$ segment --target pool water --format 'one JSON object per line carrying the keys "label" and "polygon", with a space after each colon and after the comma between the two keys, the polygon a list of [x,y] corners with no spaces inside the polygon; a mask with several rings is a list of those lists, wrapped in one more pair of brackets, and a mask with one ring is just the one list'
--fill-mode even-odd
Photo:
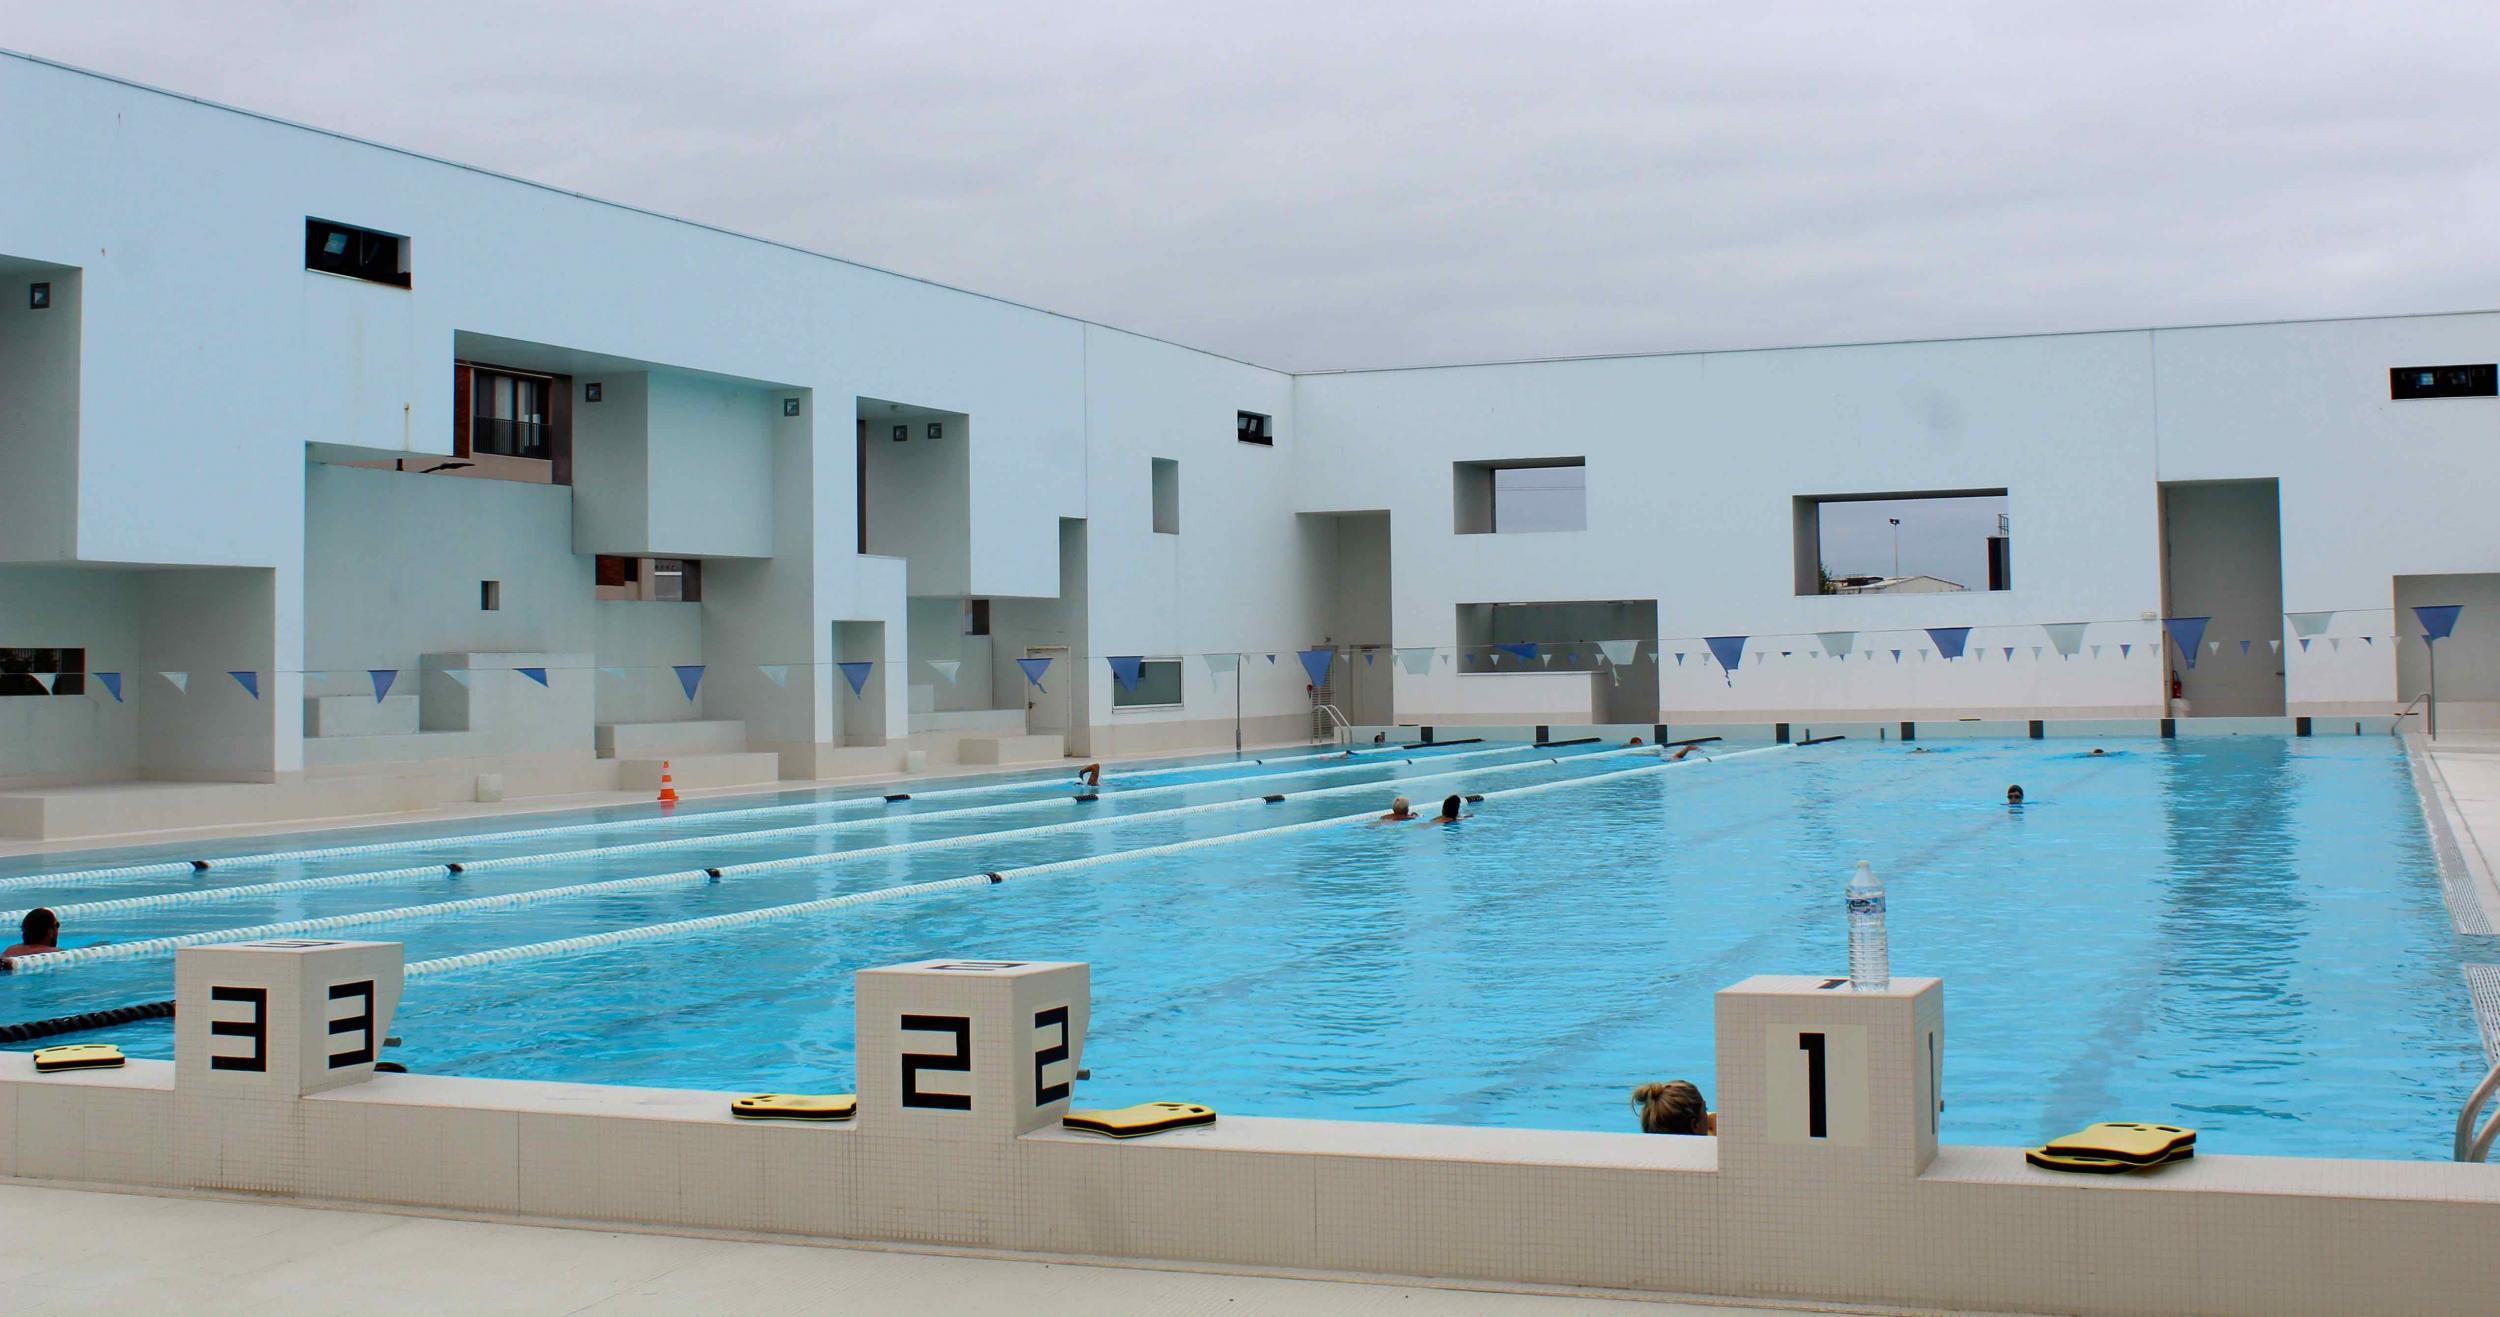
{"label": "pool water", "polygon": [[[1945,1140],[2024,1145],[2102,1118],[2188,1123],[2207,1152],[2443,1158],[2454,1109],[2485,1066],[2458,964],[2473,957],[2449,920],[2406,759],[2389,737],[2115,741],[2100,759],[2070,741],[1837,742],[1601,778],[1645,759],[1474,746],[1322,777],[1279,776],[1339,759],[1114,774],[1099,804],[1070,803],[1063,774],[1002,779],[997,793],[875,807],[829,804],[794,821],[862,817],[860,828],[738,841],[793,817],[620,822],[619,830],[90,883],[84,889],[0,891],[7,905],[47,904],[687,835],[720,836],[693,848],[72,919],[73,938],[121,941],[735,862],[1113,816],[1114,824],[448,917],[412,913],[331,935],[404,940],[414,961],[1378,809],[1397,780],[1455,770],[1410,792],[1417,800],[1571,778],[1587,785],[1485,802],[1460,826],[1351,826],[1268,836],[698,935],[468,969],[413,979],[397,1016],[398,1060],[427,1073],[754,1090],[837,1091],[851,1088],[851,973],[865,967],[939,956],[1090,961],[1095,982],[1086,1105],[1178,1098],[1241,1114],[1580,1129],[1634,1130],[1627,1092],[1642,1081],[1688,1076],[1713,1093],[1712,992],[1754,973],[1843,973],[1847,938],[1840,891],[1856,859],[1869,859],[1888,887],[1892,972],[1946,980]],[[169,995],[171,958],[159,956],[0,978],[0,1020],[29,1019]],[[1371,783],[1349,794],[1171,816],[1174,806]],[[79,1036],[166,1056],[171,1030],[155,1022]],[[53,857],[5,874],[88,867],[89,857]],[[950,817],[950,810],[1021,799],[1031,807]]]}

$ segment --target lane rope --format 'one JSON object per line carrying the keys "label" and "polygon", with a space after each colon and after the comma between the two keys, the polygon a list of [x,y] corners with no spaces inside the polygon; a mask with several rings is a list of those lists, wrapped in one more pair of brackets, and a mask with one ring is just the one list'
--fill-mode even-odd
{"label": "lane rope", "polygon": [[[524,891],[165,936],[62,950],[13,961],[16,974],[56,973],[91,964],[147,958],[192,946],[323,932],[460,913],[516,908],[576,898],[714,882],[725,877],[933,850],[956,848],[1267,804],[1264,797],[1247,797],[1131,814],[1094,817],[1014,829],[974,833],[543,888]],[[1400,785],[1472,774],[1488,776],[1656,750],[1647,746],[1432,773],[1408,779],[1321,788],[1288,796],[1295,799],[1394,789]],[[174,893],[122,899],[115,908],[139,908],[193,894]],[[303,879],[268,885],[295,890],[333,880]],[[416,870],[416,876],[436,876],[436,869]]]}
{"label": "lane rope", "polygon": [[[382,884],[419,878],[439,878],[479,872],[708,846],[742,845],[751,841],[888,826],[897,821],[963,818],[1102,798],[1053,796],[1049,798],[725,833],[709,834],[647,842],[310,877],[63,904],[49,907],[61,918],[205,904],[297,892]],[[1115,798],[1122,800],[1222,787],[1224,779],[1118,792]],[[1257,777],[1258,783],[1281,778],[1380,770],[1390,765],[1384,761]],[[1431,758],[1434,764],[1456,759],[1527,752],[1527,746],[1509,746],[1502,749]],[[0,926],[23,918],[27,909],[0,911]],[[1112,822],[1173,811],[1111,816],[1101,821]],[[1273,793],[1261,799],[1280,800],[1288,797]]]}

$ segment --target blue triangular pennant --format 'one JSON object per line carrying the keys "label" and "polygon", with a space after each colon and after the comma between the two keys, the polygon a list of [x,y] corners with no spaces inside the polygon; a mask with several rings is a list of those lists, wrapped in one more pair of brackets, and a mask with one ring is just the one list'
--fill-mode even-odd
{"label": "blue triangular pennant", "polygon": [[1054,660],[1049,656],[1017,658],[1015,661],[1026,677],[1030,685],[1046,693],[1047,689],[1043,684],[1042,677]]}
{"label": "blue triangular pennant", "polygon": [[1925,629],[1945,659],[1949,661],[1963,655],[1971,627],[1931,627]]}
{"label": "blue triangular pennant", "polygon": [[229,671],[228,675],[234,679],[252,698],[257,699],[261,696],[257,671]]}
{"label": "blue triangular pennant", "polygon": [[2312,637],[2305,636],[2297,637],[2300,646],[2303,652],[2307,652],[2310,648]]}
{"label": "blue triangular pennant", "polygon": [[375,701],[378,705],[386,698],[396,679],[397,669],[376,669],[367,671],[372,683]]}
{"label": "blue triangular pennant", "polygon": [[2131,656],[2132,643],[2121,643],[2118,647],[2123,659]]}
{"label": "blue triangular pennant", "polygon": [[2011,646],[2004,646],[2002,649],[2004,659],[2009,662],[2013,657],[2015,652],[2015,648]]}
{"label": "blue triangular pennant", "polygon": [[1902,649],[1892,649],[1890,653],[1897,665],[1901,661],[1903,653]]}
{"label": "blue triangular pennant", "polygon": [[1123,691],[1134,691],[1141,678],[1143,657],[1134,655],[1124,656],[1107,656],[1106,660],[1115,679]]}
{"label": "blue triangular pennant", "polygon": [[864,694],[864,684],[874,666],[873,661],[857,660],[859,661],[839,661],[837,665],[856,696]]}
{"label": "blue triangular pennant", "polygon": [[1371,666],[1374,662],[1376,656],[1374,651],[1367,650],[1363,652],[1363,659],[1366,666]]}
{"label": "blue triangular pennant", "polygon": [[549,686],[548,669],[542,666],[523,666],[514,668],[516,672],[544,687]]}
{"label": "blue triangular pennant", "polygon": [[1678,667],[1682,666],[1686,657],[1686,653],[1681,651],[1674,652],[1674,660]]}
{"label": "blue triangular pennant", "polygon": [[672,666],[680,682],[686,698],[690,701],[696,698],[697,691],[704,673],[705,665],[697,664],[680,664]]}
{"label": "blue triangular pennant", "polygon": [[2196,664],[2204,632],[2211,619],[2207,616],[2164,618],[2163,625],[2183,657],[2187,668],[2192,671]]}
{"label": "blue triangular pennant", "polygon": [[2239,652],[2245,656],[2249,651],[2252,641],[2248,639],[2242,639],[2238,641]]}
{"label": "blue triangular pennant", "polygon": [[1705,637],[1705,642],[1721,666],[1732,673],[1741,664],[1746,635]]}
{"label": "blue triangular pennant", "polygon": [[1298,652],[1298,656],[1313,686],[1327,686],[1328,676],[1334,653],[1332,648],[1313,648]]}
{"label": "blue triangular pennant", "polygon": [[112,671],[100,671],[94,674],[112,696],[116,703],[123,702],[122,687],[122,673]]}
{"label": "blue triangular pennant", "polygon": [[2413,609],[2422,626],[2425,640],[2432,642],[2450,637],[2461,612],[2462,605],[2416,605]]}
{"label": "blue triangular pennant", "polygon": [[1539,655],[1539,646],[1534,642],[1497,643],[1494,648],[1499,651],[1510,654],[1523,661],[1535,660]]}

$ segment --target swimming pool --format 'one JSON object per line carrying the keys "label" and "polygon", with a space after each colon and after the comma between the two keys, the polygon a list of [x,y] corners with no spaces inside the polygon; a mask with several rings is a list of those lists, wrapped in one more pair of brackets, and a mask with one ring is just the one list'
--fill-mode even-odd
{"label": "swimming pool", "polygon": [[[0,870],[0,905],[173,895],[600,846],[686,840],[682,846],[70,916],[72,940],[152,938],[375,916],[334,934],[405,941],[411,963],[1004,871],[1010,878],[651,940],[417,975],[399,1011],[400,1061],[429,1073],[756,1090],[850,1088],[851,971],[938,955],[1088,960],[1095,974],[1086,1105],[1181,1097],[1248,1114],[1589,1129],[1632,1129],[1625,1093],[1639,1081],[1686,1075],[1712,1087],[1711,993],[1753,972],[1836,973],[1846,960],[1840,886],[1862,856],[1887,880],[1894,973],[1947,980],[1946,1140],[2019,1145],[2101,1118],[2191,1123],[2209,1152],[2443,1158],[2455,1105],[2484,1067],[2436,868],[2402,750],[2387,737],[2119,742],[2099,760],[2071,741],[1846,742],[1655,767],[1645,755],[1478,745],[1355,761],[1320,759],[1117,773],[1097,803],[1070,801],[1064,774],[1012,776],[901,802],[785,795],[770,815],[585,818],[586,832],[504,839],[387,833],[403,850],[51,886],[18,879],[135,858],[54,856]],[[23,1020],[169,995],[169,952],[0,978],[0,1019]],[[1267,829],[1374,809],[1408,780],[1417,799],[1570,781],[1578,786],[1489,799],[1460,827]],[[171,1031],[159,1022],[80,1036],[167,1056]],[[696,877],[648,889],[558,891],[691,868]],[[1103,856],[1125,857],[1022,877],[1017,868]],[[2001,803],[2010,781],[2030,796],[2019,811]]]}

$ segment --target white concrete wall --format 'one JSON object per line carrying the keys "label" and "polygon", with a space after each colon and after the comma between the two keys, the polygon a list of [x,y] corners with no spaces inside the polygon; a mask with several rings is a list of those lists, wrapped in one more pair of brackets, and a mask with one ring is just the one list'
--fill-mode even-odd
{"label": "white concrete wall", "polygon": [[[906,590],[911,595],[927,596],[971,594],[971,490],[972,437],[962,420],[946,423],[941,439],[926,438],[926,420],[892,421],[870,417],[868,426],[869,552],[907,560]],[[898,444],[889,437],[893,424],[905,424],[912,437]]]}
{"label": "white concrete wall", "polygon": [[775,429],[782,418],[782,394],[756,388],[672,374],[650,378],[650,551],[658,555],[709,558],[727,556],[762,557],[773,553],[773,454]]}
{"label": "white concrete wall", "polygon": [[[76,270],[18,263],[0,256],[0,562],[59,561],[74,557],[80,378],[80,280]],[[47,281],[51,287],[51,307],[39,311],[30,307],[28,284]]]}
{"label": "white concrete wall", "polygon": [[[70,567],[0,567],[0,648],[84,648],[89,671],[117,671],[136,666],[141,652],[139,574]],[[94,676],[88,676],[86,695],[0,697],[0,780],[0,784],[129,777],[136,773],[139,712],[134,674],[124,671],[124,699],[117,703]]]}
{"label": "white concrete wall", "polygon": [[[30,127],[0,146],[0,261],[71,269],[79,347],[74,513],[0,529],[0,556],[232,569],[207,620],[179,587],[142,586],[143,642],[196,669],[266,668],[270,699],[248,708],[141,715],[141,770],[285,775],[301,767],[297,671],[385,665],[345,649],[393,648],[475,621],[471,568],[368,632],[371,608],[307,542],[303,450],[380,458],[447,454],[455,336],[599,361],[606,401],[576,406],[574,518],[542,562],[502,569],[507,589],[597,551],[706,556],[706,711],[759,724],[794,776],[819,772],[823,749],[863,739],[833,667],[836,623],[881,623],[886,663],[912,658],[904,595],[1000,598],[990,699],[1018,703],[1020,634],[1076,644],[1077,744],[1136,749],[1228,743],[1236,688],[1195,656],[1242,651],[1244,724],[1282,735],[1308,719],[1294,650],[1352,627],[1339,612],[1336,529],[1296,513],[1388,513],[1390,644],[1452,645],[1458,602],[1651,597],[1688,660],[1658,665],[1664,717],[2149,713],[2160,705],[2158,481],[2280,478],[2286,607],[2343,610],[2338,636],[2390,635],[2393,576],[2500,570],[2477,516],[2499,464],[2489,401],[2389,403],[2388,366],[2500,358],[2500,316],[2486,315],[1668,356],[1291,377],[1135,335],[29,61],[0,56],[0,119]],[[2020,566],[2013,591],[1917,597],[1797,596],[1792,507],[1796,496],[2007,487]],[[1453,533],[1451,463],[1565,456],[1588,461],[1588,530],[1528,535]],[[909,560],[854,554],[854,400],[892,399],[952,415],[945,440],[896,446],[872,432],[874,460],[953,464],[927,479],[895,470],[877,484],[939,491],[941,517],[871,516]],[[2351,642],[2288,655],[2291,713],[2382,709],[2396,694],[2392,650]],[[412,288],[380,288],[301,269],[306,215],[410,235]],[[1455,671],[1396,676],[1396,712],[1558,712],[1559,692],[1463,694]],[[1105,654],[1187,655],[1182,709],[1112,712]],[[1152,534],[1151,459],[1180,464],[1182,533]],[[2043,622],[2090,621],[2102,655],[2036,656]],[[874,723],[899,732],[915,673],[880,674]],[[361,565],[369,580],[434,573],[439,543]],[[1756,637],[1734,679],[1699,659],[1703,635]],[[1970,625],[1974,658],[1942,662],[1923,628]],[[1274,417],[1274,447],[1235,441],[1236,409]],[[1858,633],[1849,662],[1814,657],[1825,631]],[[763,682],[760,663],[793,664],[793,689]],[[33,487],[64,479],[37,459]]]}

